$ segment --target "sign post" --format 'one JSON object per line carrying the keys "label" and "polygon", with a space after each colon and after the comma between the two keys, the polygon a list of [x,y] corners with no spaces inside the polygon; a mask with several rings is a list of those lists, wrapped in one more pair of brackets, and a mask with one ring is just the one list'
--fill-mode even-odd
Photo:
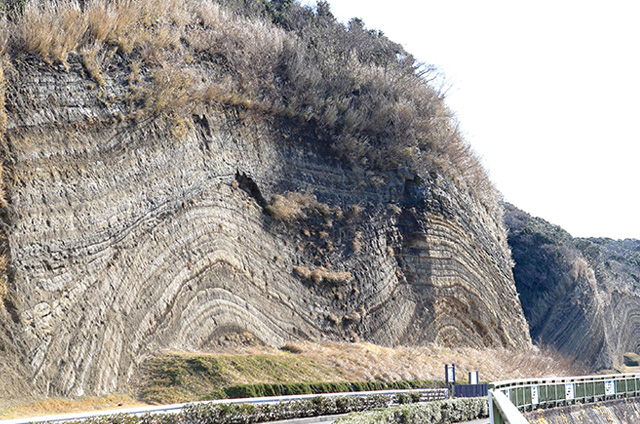
{"label": "sign post", "polygon": [[450,398],[453,397],[453,390],[455,386],[455,364],[450,364],[452,365],[445,365],[445,380],[448,391],[449,389]]}
{"label": "sign post", "polygon": [[616,393],[615,380],[605,380],[605,395],[615,395]]}
{"label": "sign post", "polygon": [[531,388],[532,405],[538,405],[539,403],[539,390],[538,385],[532,385]]}
{"label": "sign post", "polygon": [[565,399],[568,400],[574,400],[575,398],[575,387],[574,383],[565,383]]}

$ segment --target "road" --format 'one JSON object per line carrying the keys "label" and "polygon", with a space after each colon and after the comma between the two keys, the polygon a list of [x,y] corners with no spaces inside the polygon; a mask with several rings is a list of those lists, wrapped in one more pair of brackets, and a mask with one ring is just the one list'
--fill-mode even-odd
{"label": "road", "polygon": [[[156,406],[116,410],[45,416],[4,420],[0,420],[0,424],[56,423],[61,423],[67,421],[73,421],[87,419],[93,417],[118,414],[128,414],[135,415],[169,413],[179,413],[187,404],[179,404]],[[313,398],[318,396],[329,397],[359,396],[376,395],[391,395],[399,393],[424,392],[433,392],[434,389],[416,389],[412,390],[391,390],[360,392],[337,393],[283,396],[239,399],[228,399],[213,401],[201,402],[204,403],[248,403],[252,404],[269,403],[275,403],[285,401],[290,401]],[[289,423],[311,424],[330,423],[334,421],[339,416],[335,416],[327,418],[328,417],[314,417],[302,420],[283,421]]]}

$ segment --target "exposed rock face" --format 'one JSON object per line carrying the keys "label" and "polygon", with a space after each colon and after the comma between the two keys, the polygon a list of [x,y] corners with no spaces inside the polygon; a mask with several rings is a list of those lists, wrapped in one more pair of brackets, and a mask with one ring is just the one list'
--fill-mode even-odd
{"label": "exposed rock face", "polygon": [[640,306],[639,278],[640,272],[640,241],[634,240],[615,241],[608,239],[574,239],[566,231],[539,218],[535,218],[510,205],[506,205],[505,221],[509,230],[509,241],[515,262],[514,275],[525,315],[528,321],[532,338],[542,343],[554,346],[561,351],[601,368],[610,368],[621,363],[624,352],[639,352],[639,330],[638,313]]}
{"label": "exposed rock face", "polygon": [[[9,204],[6,226],[11,262],[9,288],[15,319],[2,320],[15,336],[13,349],[26,360],[35,387],[49,394],[105,393],[124,387],[145,355],[163,349],[214,349],[237,334],[247,333],[267,344],[280,345],[289,340],[363,339],[382,344],[435,342],[451,345],[526,347],[530,341],[512,277],[503,224],[453,182],[437,174],[420,176],[409,170],[383,172],[354,168],[309,132],[288,123],[260,121],[230,110],[203,110],[193,117],[194,126],[180,140],[172,135],[173,126],[160,120],[121,121],[117,103],[108,104],[103,99],[124,96],[127,74],[115,68],[105,75],[105,90],[94,88],[84,76],[78,59],[72,55],[68,73],[37,62],[18,63],[8,80],[6,151],[10,172],[5,178]],[[278,208],[278,201],[294,209],[288,216]]]}
{"label": "exposed rock face", "polygon": [[583,405],[573,405],[564,407],[547,409],[541,409],[524,414],[528,421],[533,423],[564,424],[580,424],[585,423],[600,424],[632,424],[637,422],[640,411],[640,404],[636,398],[622,399]]}

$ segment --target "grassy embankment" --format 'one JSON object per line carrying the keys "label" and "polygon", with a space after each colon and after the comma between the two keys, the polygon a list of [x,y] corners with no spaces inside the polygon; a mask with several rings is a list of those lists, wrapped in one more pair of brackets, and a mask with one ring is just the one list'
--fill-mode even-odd
{"label": "grassy embankment", "polygon": [[285,350],[260,347],[244,348],[235,352],[214,354],[169,352],[151,358],[144,364],[138,377],[127,394],[100,398],[64,399],[39,401],[0,411],[0,418],[126,407],[143,404],[185,402],[203,399],[225,387],[242,384],[275,383],[428,380],[442,380],[444,363],[455,363],[458,371],[458,380],[465,381],[467,371],[479,370],[482,381],[492,381],[515,378],[577,375],[589,372],[570,359],[543,351],[515,352],[499,349],[446,348],[437,346],[388,348],[366,343],[337,343],[317,344],[305,342],[287,345]]}

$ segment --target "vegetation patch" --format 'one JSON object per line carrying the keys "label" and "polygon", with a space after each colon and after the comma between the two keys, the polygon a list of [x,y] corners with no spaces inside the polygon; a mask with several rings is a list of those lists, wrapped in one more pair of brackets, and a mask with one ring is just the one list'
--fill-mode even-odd
{"label": "vegetation patch", "polygon": [[417,62],[414,57],[379,31],[367,29],[361,20],[353,19],[346,26],[336,20],[325,1],[320,1],[315,8],[290,1],[228,0],[85,0],[2,0],[0,11],[4,31],[0,35],[0,49],[5,45],[13,60],[34,56],[51,65],[61,64],[67,68],[71,56],[77,57],[89,77],[102,87],[108,84],[108,71],[116,66],[140,65],[144,75],[136,92],[141,97],[135,103],[142,115],[131,111],[131,118],[167,117],[175,121],[180,136],[190,127],[194,110],[209,107],[232,108],[262,120],[283,119],[311,130],[315,138],[355,165],[373,169],[411,168],[420,173],[437,172],[447,175],[465,191],[470,191],[490,209],[499,210],[495,191],[480,163],[460,134],[455,119],[445,105],[443,94],[430,83],[439,76],[434,68]]}
{"label": "vegetation patch", "polygon": [[302,356],[284,352],[280,353],[251,355],[231,354],[205,355],[187,354],[167,354],[151,358],[144,364],[138,396],[144,402],[162,404],[215,399],[327,393],[380,390],[402,390],[416,388],[440,387],[441,383],[422,380],[400,381],[348,381],[334,368]]}
{"label": "vegetation patch", "polygon": [[625,366],[635,367],[640,366],[640,355],[637,354],[632,352],[628,352],[623,355],[624,363]]}
{"label": "vegetation patch", "polygon": [[76,413],[88,411],[111,410],[121,408],[126,408],[146,405],[128,395],[123,394],[121,395],[111,395],[103,397],[84,397],[76,399],[70,399],[52,398],[5,409],[0,411],[0,419],[9,419],[21,417],[30,417],[68,413]]}
{"label": "vegetation patch", "polygon": [[[231,397],[243,397],[242,392],[266,393],[266,386],[258,386],[291,383],[312,383],[320,381],[332,382],[345,380],[339,371],[314,360],[284,352],[280,353],[275,352],[270,354],[221,354],[213,355],[174,353],[153,357],[144,364],[138,390],[140,399],[150,403],[173,403],[204,399]],[[237,388],[224,390],[232,386]]]}
{"label": "vegetation patch", "polygon": [[445,387],[443,382],[425,381],[413,381],[386,382],[376,381],[354,382],[330,382],[269,384],[256,384],[231,386],[215,392],[204,399],[237,398],[263,397],[270,396],[313,394],[351,392],[386,390],[407,390],[419,388]]}
{"label": "vegetation patch", "polygon": [[324,282],[331,285],[342,285],[347,283],[353,279],[351,272],[340,272],[330,271],[323,267],[316,268],[313,271],[307,267],[295,266],[293,270],[295,274],[304,279],[310,280],[317,284],[323,283]]}
{"label": "vegetation patch", "polygon": [[296,192],[290,192],[283,195],[274,195],[270,204],[266,206],[266,211],[275,219],[283,221],[292,221],[307,218],[309,213],[319,213],[328,214],[330,210],[329,206],[318,202],[316,197],[313,193],[309,192],[300,193]]}
{"label": "vegetation patch", "polygon": [[359,397],[317,397],[309,399],[271,404],[209,404],[187,405],[181,414],[170,414],[135,416],[121,414],[117,415],[98,417],[83,421],[81,423],[94,424],[151,424],[185,424],[189,423],[212,424],[238,424],[264,422],[327,415],[341,414],[358,411],[365,411],[387,407],[394,403],[415,401],[419,398],[378,395],[371,395]]}
{"label": "vegetation patch", "polygon": [[442,424],[448,424],[474,420],[489,417],[488,398],[484,398],[475,398],[447,400],[411,405],[406,405],[362,413],[354,413],[337,420],[335,424],[368,424],[372,423],[381,424],[419,423]]}

